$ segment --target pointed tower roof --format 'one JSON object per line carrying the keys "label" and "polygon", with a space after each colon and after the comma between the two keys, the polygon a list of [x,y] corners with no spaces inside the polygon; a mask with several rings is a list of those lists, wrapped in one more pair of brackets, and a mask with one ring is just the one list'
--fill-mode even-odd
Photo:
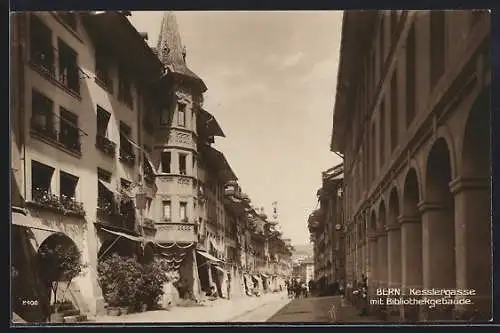
{"label": "pointed tower roof", "polygon": [[195,81],[200,84],[203,92],[207,90],[206,86],[200,77],[199,77],[187,67],[185,59],[186,57],[186,50],[182,43],[180,34],[176,18],[174,12],[170,11],[166,11],[163,15],[157,46],[155,50],[159,58],[169,71],[179,75],[185,76]]}

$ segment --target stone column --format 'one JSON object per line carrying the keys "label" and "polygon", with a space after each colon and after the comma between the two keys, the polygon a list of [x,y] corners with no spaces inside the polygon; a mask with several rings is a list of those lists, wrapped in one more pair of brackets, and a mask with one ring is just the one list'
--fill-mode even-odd
{"label": "stone column", "polygon": [[[455,231],[449,229],[449,219],[454,217],[450,215],[450,209],[439,203],[433,202],[422,202],[418,204],[422,217],[422,243],[423,249],[422,256],[423,288],[427,289],[438,288],[455,289],[455,255],[452,237]],[[451,312],[448,306],[437,306],[433,308],[427,307],[423,308],[420,314],[423,320],[440,320],[451,319]]]}
{"label": "stone column", "polygon": [[[378,288],[386,288],[388,285],[388,239],[387,232],[384,228],[379,231],[377,235],[377,262]],[[385,312],[386,306],[382,305],[378,307],[378,312],[385,318]]]}
{"label": "stone column", "polygon": [[[400,224],[395,223],[388,226],[388,260],[388,284],[389,288],[401,288],[401,267],[402,263],[401,252],[401,235]],[[396,306],[388,306],[389,315],[395,316],[400,314],[400,309]]]}
{"label": "stone column", "polygon": [[[406,216],[404,215],[397,218],[401,225],[402,257],[402,287],[406,294],[409,295],[409,289],[412,288],[422,289],[422,226],[420,216]],[[419,309],[418,305],[410,305],[403,308],[403,319],[406,321],[416,322],[420,318],[418,317]]]}
{"label": "stone column", "polygon": [[458,316],[470,316],[472,311],[478,311],[481,319],[489,320],[492,314],[491,301],[491,271],[492,267],[491,250],[491,242],[490,191],[488,179],[457,178],[450,183],[450,188],[455,197],[455,237],[456,259],[456,289],[475,289],[476,295],[470,298],[475,305],[462,305],[455,308]]}
{"label": "stone column", "polygon": [[[377,236],[374,232],[368,235],[368,239],[369,259],[369,269],[368,284],[369,284],[368,288],[369,294],[370,299],[376,299],[376,290],[378,286],[378,282],[377,269],[378,268],[377,257],[378,248],[377,247]],[[376,310],[373,306],[372,310]]]}

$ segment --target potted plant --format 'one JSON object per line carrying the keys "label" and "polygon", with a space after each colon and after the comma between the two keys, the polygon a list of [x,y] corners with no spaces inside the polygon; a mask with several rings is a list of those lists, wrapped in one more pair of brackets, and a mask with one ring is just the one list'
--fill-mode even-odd
{"label": "potted plant", "polygon": [[159,302],[160,298],[163,294],[163,287],[164,283],[168,281],[167,273],[166,264],[163,259],[155,259],[150,263],[143,265],[143,276],[141,290],[141,301],[145,304],[147,309],[153,309],[155,305]]}
{"label": "potted plant", "polygon": [[53,303],[51,306],[50,322],[63,322],[63,316],[59,311],[59,307],[61,303],[57,298],[59,286],[61,282],[66,283],[66,288],[65,293],[68,289],[73,279],[81,273],[85,266],[81,262],[81,254],[75,244],[69,241],[68,237],[61,235],[54,235],[51,239],[43,243],[38,250],[38,261],[40,277],[45,284],[50,287],[53,297]]}
{"label": "potted plant", "polygon": [[114,313],[127,314],[131,308],[135,308],[137,304],[143,282],[142,275],[142,268],[136,258],[126,257],[121,257],[117,254],[114,254],[101,261],[98,265],[99,282],[103,292],[104,297],[109,306],[107,311]]}

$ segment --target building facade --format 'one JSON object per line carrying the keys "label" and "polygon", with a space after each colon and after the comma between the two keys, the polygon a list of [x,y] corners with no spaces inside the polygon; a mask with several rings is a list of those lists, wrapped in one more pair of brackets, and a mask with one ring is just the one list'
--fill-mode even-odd
{"label": "building facade", "polygon": [[331,150],[344,154],[345,210],[347,244],[350,255],[347,278],[352,281],[367,273],[371,292],[378,287],[474,289],[473,306],[439,306],[435,309],[411,307],[391,307],[391,313],[410,320],[443,319],[464,316],[470,319],[470,312],[477,312],[485,319],[491,316],[491,303],[490,138],[490,18],[486,11],[364,11],[344,13],[341,51]]}
{"label": "building facade", "polygon": [[[23,237],[26,225],[31,232],[28,237],[35,253],[44,242],[56,242],[56,235],[65,235],[59,238],[76,245],[88,267],[84,274],[76,279],[71,289],[74,301],[85,312],[96,312],[102,298],[96,277],[97,260],[104,244],[120,230],[133,240],[138,236],[140,227],[135,207],[122,202],[119,209],[111,209],[111,197],[127,197],[129,188],[140,181],[140,158],[130,142],[138,142],[141,123],[138,118],[145,105],[162,105],[161,101],[142,94],[150,88],[150,82],[160,78],[164,68],[158,59],[144,43],[142,38],[121,13],[94,14],[90,12],[81,15],[45,12],[12,15],[12,130],[12,186],[13,224],[22,227],[12,229],[16,237]],[[33,264],[23,256],[23,251],[19,250],[15,260],[25,269]],[[112,28],[96,35],[103,23]],[[134,41],[132,45],[124,50],[123,39]],[[26,312],[20,304],[17,311]]]}
{"label": "building facade", "polygon": [[345,250],[345,241],[343,217],[343,206],[342,202],[343,194],[343,164],[340,164],[322,173],[322,187],[318,190],[317,194],[319,202],[319,209],[315,210],[309,217],[308,226],[314,246],[314,275],[320,290],[325,290],[335,282],[339,283],[345,279],[345,262],[349,260],[350,256]]}

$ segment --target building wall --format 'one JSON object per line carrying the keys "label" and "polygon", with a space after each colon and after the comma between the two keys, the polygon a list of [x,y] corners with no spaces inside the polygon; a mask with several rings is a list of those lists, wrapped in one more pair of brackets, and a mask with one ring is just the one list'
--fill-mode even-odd
{"label": "building wall", "polygon": [[[488,276],[492,265],[485,259],[476,264],[460,258],[489,256],[490,245],[477,243],[481,237],[488,239],[490,221],[486,213],[477,218],[474,234],[466,236],[459,225],[471,207],[479,207],[488,194],[489,155],[469,153],[469,139],[484,146],[484,152],[488,151],[488,139],[469,136],[471,126],[480,131],[488,130],[488,93],[490,81],[489,56],[489,17],[468,11],[429,12],[425,11],[399,11],[392,14],[394,35],[391,39],[391,13],[380,12],[378,24],[384,29],[373,29],[373,45],[365,45],[364,55],[375,54],[376,61],[366,63],[376,65],[361,71],[357,82],[368,93],[360,97],[361,102],[354,110],[345,145],[346,216],[348,223],[348,279],[360,279],[362,273],[370,272],[372,285],[397,287],[402,286],[424,287],[445,286],[452,288],[476,286],[481,292],[477,307],[485,314],[491,310],[487,304],[489,281],[470,278],[470,270],[474,267]],[[447,244],[447,258],[434,258],[437,249],[434,244]],[[439,22],[440,13],[444,18],[442,40],[438,30],[431,31],[431,22]],[[433,64],[440,62],[430,58],[431,50],[441,48],[436,57],[441,56],[442,72]],[[448,232],[438,231],[429,223],[439,218],[442,229],[449,222]],[[456,191],[454,183],[463,184],[473,179],[474,186],[459,185]],[[413,30],[415,43],[412,49],[409,35]],[[385,47],[381,52],[381,33],[384,33]],[[368,115],[369,123],[361,122],[361,115]],[[437,311],[433,315],[445,317],[450,314]],[[414,60],[414,73],[409,72],[413,66],[406,66]],[[485,199],[483,203],[485,212],[489,211]],[[384,66],[380,66],[382,54],[385,59]],[[451,184],[440,184],[446,179]],[[374,81],[367,79],[374,74]],[[433,314],[422,314],[422,318]],[[361,151],[368,151],[362,157]]]}
{"label": "building wall", "polygon": [[[96,233],[95,227],[97,203],[97,168],[104,169],[112,173],[111,186],[119,188],[121,178],[134,182],[138,182],[138,158],[133,166],[125,166],[116,155],[113,159],[96,148],[97,121],[96,117],[98,105],[109,112],[110,116],[107,132],[108,139],[116,143],[118,155],[120,139],[119,125],[121,121],[131,127],[131,140],[137,142],[138,138],[139,89],[141,89],[139,82],[132,77],[132,93],[134,104],[132,109],[117,99],[118,83],[117,67],[112,66],[111,77],[114,83],[114,94],[107,91],[95,81],[95,50],[93,41],[87,33],[78,15],[76,31],[64,24],[56,14],[46,13],[33,13],[16,16],[20,32],[24,34],[24,49],[18,59],[24,64],[19,69],[16,65],[13,84],[21,91],[13,107],[14,131],[22,135],[21,140],[15,141],[13,166],[16,170],[15,177],[22,196],[27,202],[32,202],[32,162],[35,161],[54,168],[50,186],[51,193],[58,195],[60,190],[60,173],[65,172],[78,177],[75,195],[76,202],[82,202],[85,212],[85,218],[76,218],[52,213],[30,206],[30,214],[49,226],[66,233],[75,243],[82,252],[82,260],[89,265],[84,275],[75,281],[80,292],[90,306],[90,312],[96,312],[96,299],[101,299],[101,293],[96,280],[97,254],[101,245],[101,240]],[[32,126],[32,113],[38,106],[32,102],[32,91],[36,91],[52,101],[53,119],[56,131],[60,131],[60,106],[78,117],[77,125],[80,132],[81,154],[64,148],[55,140],[51,140],[34,132]],[[53,77],[30,60],[30,27],[32,15],[37,18],[51,30],[51,39],[55,55],[55,72]],[[61,46],[59,39],[75,51],[79,68],[79,94],[66,89],[57,79],[61,74],[57,53]],[[24,141],[25,147],[19,146]]]}

